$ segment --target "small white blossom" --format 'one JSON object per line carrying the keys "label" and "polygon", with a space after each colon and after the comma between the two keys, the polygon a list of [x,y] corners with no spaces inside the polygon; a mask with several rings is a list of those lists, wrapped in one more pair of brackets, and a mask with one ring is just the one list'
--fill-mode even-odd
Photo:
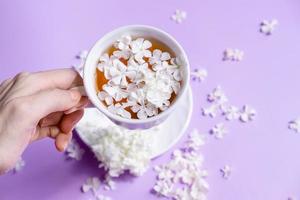
{"label": "small white blossom", "polygon": [[111,198],[110,197],[99,194],[98,193],[95,197],[95,200],[111,200]]}
{"label": "small white blossom", "polygon": [[224,167],[220,169],[220,171],[222,175],[222,176],[224,179],[228,179],[230,177],[232,170],[230,166],[229,165],[225,165]]}
{"label": "small white blossom", "polygon": [[217,86],[217,87],[213,89],[213,90],[209,95],[208,93],[207,100],[211,102],[215,102],[219,104],[222,104],[228,101],[228,99],[225,94],[221,87],[222,86]]}
{"label": "small white blossom", "polygon": [[195,69],[192,73],[191,71],[191,75],[194,79],[199,81],[202,82],[207,78],[208,73],[206,69]]}
{"label": "small white blossom", "polygon": [[177,23],[181,23],[186,19],[187,15],[188,14],[184,11],[177,9],[173,15],[172,14],[171,19]]}
{"label": "small white blossom", "polygon": [[100,186],[100,179],[97,177],[89,177],[86,181],[82,186],[82,188],[81,186],[82,192],[87,193],[85,192],[91,191],[93,191],[91,192],[95,195]]}
{"label": "small white blossom", "polygon": [[219,105],[217,104],[214,104],[210,105],[210,106],[206,108],[202,108],[202,112],[203,116],[209,116],[213,118],[217,116],[217,113],[219,109]]}
{"label": "small white blossom", "polygon": [[123,50],[127,50],[130,49],[130,45],[132,41],[132,39],[130,35],[125,35],[123,36],[118,40],[117,41],[114,45],[117,49]]}
{"label": "small white blossom", "polygon": [[197,149],[205,144],[205,139],[204,135],[199,133],[197,129],[195,129],[190,133],[189,138],[187,142],[187,146],[190,148],[194,149],[195,150],[199,150]]}
{"label": "small white blossom", "polygon": [[79,52],[75,57],[76,59],[80,60],[80,63],[77,65],[73,65],[73,67],[81,76],[83,73],[83,69],[86,58],[88,54],[88,51],[87,50],[83,50]]}
{"label": "small white blossom", "polygon": [[118,103],[114,105],[110,105],[107,107],[108,111],[112,113],[128,119],[132,118],[131,117],[131,113],[124,109],[124,107],[119,103]]}
{"label": "small white blossom", "polygon": [[296,119],[292,121],[289,122],[288,127],[290,129],[296,132],[296,133],[300,133],[300,118]]}
{"label": "small white blossom", "polygon": [[106,84],[102,86],[102,89],[110,96],[115,100],[118,101],[123,100],[121,99],[126,98],[128,97],[128,93],[127,91],[123,89],[118,86],[112,86],[108,84]]}
{"label": "small white blossom", "polygon": [[254,119],[256,115],[256,110],[255,110],[249,106],[248,105],[244,105],[241,112],[240,113],[240,120],[243,122],[248,122],[254,120]]}
{"label": "small white blossom", "polygon": [[222,139],[224,136],[228,131],[223,123],[219,123],[215,125],[211,130],[211,134],[212,134],[218,139]]}
{"label": "small white blossom", "polygon": [[232,120],[237,119],[240,117],[240,113],[239,108],[238,108],[235,106],[228,106],[224,111],[225,118],[228,120]]}
{"label": "small white blossom", "polygon": [[263,20],[260,25],[260,32],[266,35],[271,35],[273,32],[275,28],[278,24],[278,20],[274,19],[270,20]]}
{"label": "small white blossom", "polygon": [[103,100],[106,104],[106,105],[110,106],[109,105],[113,104],[113,99],[108,93],[104,91],[100,91],[99,93],[98,91],[98,97],[102,102]]}
{"label": "small white blossom", "polygon": [[115,183],[110,176],[106,176],[105,180],[104,184],[105,182],[104,189],[107,190],[115,190],[115,187],[116,189]]}
{"label": "small white blossom", "polygon": [[150,117],[158,114],[158,110],[154,105],[149,103],[147,104],[146,105],[143,101],[141,104],[137,104],[132,106],[131,109],[134,113],[137,113],[137,117],[140,119],[145,119],[149,116]]}
{"label": "small white blossom", "polygon": [[238,49],[234,49],[229,48],[225,49],[225,50],[223,54],[223,60],[238,61],[239,61],[243,60],[244,54],[244,52]]}
{"label": "small white blossom", "polygon": [[85,153],[84,149],[82,149],[75,139],[72,139],[69,143],[65,151],[66,154],[68,158],[74,159],[79,161],[80,160],[81,160],[84,153]]}
{"label": "small white blossom", "polygon": [[152,45],[152,43],[148,40],[144,40],[143,38],[139,38],[131,42],[130,46],[131,46],[132,53],[134,54],[134,57],[137,62],[141,64],[145,62],[144,57],[148,58],[151,57],[152,54],[150,50],[148,50]]}
{"label": "small white blossom", "polygon": [[149,58],[149,62],[151,65],[158,64],[159,64],[164,61],[170,60],[171,58],[170,54],[167,52],[162,52],[161,50],[157,49],[155,49],[152,54],[152,57]]}
{"label": "small white blossom", "polygon": [[13,170],[15,173],[19,172],[23,169],[26,164],[26,163],[22,158],[21,156],[16,163],[13,169]]}

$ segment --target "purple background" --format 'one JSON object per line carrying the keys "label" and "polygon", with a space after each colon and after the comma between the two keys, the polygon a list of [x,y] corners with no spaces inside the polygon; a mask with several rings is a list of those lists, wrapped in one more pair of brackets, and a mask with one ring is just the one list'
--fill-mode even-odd
{"label": "purple background", "polygon": [[[211,135],[202,151],[205,156],[205,167],[209,172],[208,181],[211,187],[208,196],[209,200],[282,200],[291,195],[300,200],[300,135],[287,129],[287,122],[300,115],[300,95],[299,91],[300,79],[300,0],[228,0],[224,1],[210,0],[167,0],[161,1],[117,0],[64,0],[39,1],[29,0],[0,0],[0,81],[22,71],[35,71],[69,66],[75,62],[74,55],[80,50],[90,48],[96,40],[112,29],[129,24],[144,24],[156,26],[175,36],[185,49],[189,57],[192,68],[204,67],[208,69],[209,77],[204,83],[192,82],[195,103],[193,116],[188,132],[196,128],[206,133],[214,124],[223,120],[222,118],[210,119],[201,116],[201,106],[206,106],[205,95],[219,84],[223,87],[232,104],[239,106],[248,103],[258,110],[258,117],[253,123],[225,122],[230,131],[223,140],[217,141]],[[0,200],[34,199],[77,200],[89,199],[92,195],[80,193],[80,187],[87,177],[101,174],[91,153],[86,153],[82,161],[66,161],[64,155],[56,152],[50,138],[31,145],[23,155],[27,164],[23,171],[15,175],[8,174],[0,178]],[[144,176],[137,178],[126,177],[117,182],[117,191],[103,193],[117,199],[158,199],[149,192],[155,180],[153,171],[149,170]],[[245,51],[245,58],[241,63],[222,62],[222,51],[228,47],[238,48]],[[259,23],[264,19],[279,19],[279,25],[270,38],[259,33]],[[186,10],[188,18],[179,26],[169,19],[176,9]],[[221,178],[219,169],[226,164],[232,165],[234,171],[229,181]],[[169,159],[169,152],[156,160],[152,164],[162,163]]]}

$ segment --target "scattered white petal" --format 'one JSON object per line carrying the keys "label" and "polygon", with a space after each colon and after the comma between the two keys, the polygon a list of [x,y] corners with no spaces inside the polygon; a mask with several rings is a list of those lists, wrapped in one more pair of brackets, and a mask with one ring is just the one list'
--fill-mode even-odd
{"label": "scattered white petal", "polygon": [[217,113],[219,109],[219,105],[217,104],[214,104],[210,105],[210,106],[206,108],[202,108],[202,114],[205,116],[209,116],[213,118],[217,116]]}
{"label": "scattered white petal", "polygon": [[75,139],[72,139],[69,143],[65,151],[66,154],[68,158],[74,159],[79,161],[80,160],[81,160],[84,153],[85,153],[84,149],[82,149]]}
{"label": "scattered white petal", "polygon": [[26,164],[24,160],[23,160],[21,156],[16,163],[14,169],[13,167],[13,171],[16,173],[19,172],[23,169]]}
{"label": "scattered white petal", "polygon": [[228,99],[221,87],[222,86],[217,86],[217,87],[213,89],[213,90],[209,95],[208,93],[207,100],[210,102],[215,102],[219,104],[223,104],[228,101]]}
{"label": "scattered white petal", "polygon": [[208,74],[207,70],[205,69],[195,69],[192,73],[191,71],[191,76],[195,79],[201,82],[203,82],[206,78]]}
{"label": "scattered white petal", "polygon": [[216,138],[218,139],[222,139],[227,132],[228,134],[228,131],[223,123],[219,123],[215,125],[211,130],[211,135],[212,133],[215,137]]}
{"label": "scattered white petal", "polygon": [[274,19],[270,20],[263,20],[260,25],[260,32],[266,35],[271,35],[275,29],[275,28],[278,24],[278,20]]}
{"label": "scattered white petal", "polygon": [[91,192],[95,195],[100,186],[100,179],[97,177],[89,177],[86,181],[82,186],[82,188],[81,186],[82,192],[87,193],[85,192],[91,191],[93,191]]}
{"label": "scattered white petal", "polygon": [[289,122],[288,127],[290,129],[296,132],[296,133],[300,133],[300,118],[296,119],[292,121]]}
{"label": "scattered white petal", "polygon": [[238,108],[235,106],[227,106],[229,107],[225,108],[223,112],[224,112],[225,117],[227,120],[231,120],[238,119],[240,117],[240,113],[239,108]]}
{"label": "scattered white petal", "polygon": [[257,113],[256,114],[256,110],[255,110],[249,106],[248,105],[244,105],[241,112],[240,113],[240,120],[243,122],[248,122],[254,120],[255,117]]}
{"label": "scattered white petal", "polygon": [[80,63],[75,65],[73,65],[73,69],[74,69],[81,75],[83,75],[83,69],[86,58],[88,54],[88,51],[87,50],[83,50],[79,52],[75,57],[76,59],[80,60]]}
{"label": "scattered white petal", "polygon": [[244,52],[238,49],[227,48],[227,50],[226,48],[223,54],[223,60],[238,61],[242,61],[244,56]]}
{"label": "scattered white petal", "polygon": [[110,197],[99,194],[98,193],[95,197],[95,200],[111,200],[111,198]]}
{"label": "scattered white petal", "polygon": [[184,11],[177,9],[173,15],[172,14],[171,19],[177,23],[181,23],[186,19],[187,15],[188,14]]}
{"label": "scattered white petal", "polygon": [[229,178],[231,175],[232,170],[230,166],[229,165],[225,165],[224,167],[220,169],[220,171],[222,175],[223,178],[225,179],[229,179]]}

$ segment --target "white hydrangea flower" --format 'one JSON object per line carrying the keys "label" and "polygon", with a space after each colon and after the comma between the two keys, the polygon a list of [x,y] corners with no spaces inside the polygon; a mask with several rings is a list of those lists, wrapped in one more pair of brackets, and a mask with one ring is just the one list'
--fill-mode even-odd
{"label": "white hydrangea flower", "polygon": [[108,176],[105,177],[105,181],[104,184],[105,182],[104,189],[105,190],[115,190],[116,186],[115,187],[115,183],[112,179],[112,177]]}
{"label": "white hydrangea flower", "polygon": [[278,24],[278,20],[277,19],[273,19],[271,20],[263,20],[260,25],[260,32],[266,35],[271,35],[273,32],[275,28]]}
{"label": "white hydrangea flower", "polygon": [[113,104],[113,99],[108,93],[104,91],[100,91],[99,93],[98,91],[98,98],[102,101],[103,101],[107,104],[105,105],[109,105]]}
{"label": "white hydrangea flower", "polygon": [[22,158],[21,156],[16,163],[13,169],[14,173],[20,172],[24,167],[26,164],[26,163]]}
{"label": "white hydrangea flower", "polygon": [[232,170],[230,166],[229,165],[225,165],[224,167],[220,169],[221,174],[222,172],[222,176],[224,179],[228,179],[230,177]]}
{"label": "white hydrangea flower", "polygon": [[108,78],[110,77],[109,72],[110,67],[112,67],[113,63],[112,65],[112,61],[111,59],[107,53],[106,53],[102,55],[101,55],[99,59],[99,64],[98,62],[97,69],[102,72],[103,72],[105,77]]}
{"label": "white hydrangea flower", "polygon": [[172,14],[171,19],[177,23],[181,23],[186,19],[187,15],[188,14],[184,11],[177,9],[173,15]]}
{"label": "white hydrangea flower", "polygon": [[240,113],[240,120],[243,122],[248,122],[254,120],[255,117],[257,113],[256,114],[256,110],[255,110],[249,106],[248,105],[244,105],[241,112]]}
{"label": "white hydrangea flower", "polygon": [[131,51],[134,55],[135,60],[139,63],[141,64],[145,62],[144,57],[149,58],[150,58],[152,54],[151,51],[147,50],[152,46],[152,43],[148,40],[146,40],[142,38],[139,38],[131,42],[130,47],[131,47]]}
{"label": "white hydrangea flower", "polygon": [[129,94],[128,93],[126,90],[124,90],[117,86],[113,86],[106,84],[104,85],[102,86],[104,87],[102,87],[105,92],[115,100],[118,101],[122,100],[123,98],[127,98]]}
{"label": "white hydrangea flower", "polygon": [[82,188],[81,186],[82,192],[87,193],[85,192],[92,191],[93,194],[96,195],[98,188],[99,190],[100,184],[100,179],[97,177],[89,177],[86,181],[82,186]]}
{"label": "white hydrangea flower", "polygon": [[116,103],[118,104],[110,105],[107,107],[108,111],[112,113],[128,119],[132,118],[131,117],[131,113],[124,109],[124,108],[120,103]]}
{"label": "white hydrangea flower", "polygon": [[225,126],[224,123],[219,123],[215,125],[211,130],[211,134],[212,134],[216,137],[214,138],[221,139],[224,137],[224,136],[228,131]]}
{"label": "white hydrangea flower", "polygon": [[132,80],[135,78],[136,73],[129,71],[127,71],[127,66],[119,60],[118,59],[114,59],[113,62],[113,66],[109,68],[108,73],[108,77],[105,77],[110,80],[110,82],[114,84],[115,85],[120,85],[121,88],[127,87],[128,83],[127,81],[127,77]]}
{"label": "white hydrangea flower", "polygon": [[300,133],[300,118],[294,120],[290,122],[289,121],[288,128],[290,129],[296,132],[296,133]]}
{"label": "white hydrangea flower", "polygon": [[205,144],[205,139],[206,139],[204,135],[199,133],[197,129],[195,129],[190,133],[189,138],[187,142],[187,147],[192,149],[196,150],[200,149],[198,148],[202,146]]}
{"label": "white hydrangea flower", "polygon": [[169,197],[170,197],[172,190],[173,189],[172,184],[168,184],[168,182],[164,181],[157,181],[153,188],[154,191],[158,194],[162,196]]}
{"label": "white hydrangea flower", "polygon": [[219,104],[222,104],[228,101],[228,99],[225,94],[221,87],[222,86],[217,86],[217,87],[213,89],[213,91],[209,94],[208,95],[207,99],[209,100],[207,101],[214,102],[215,102]]}
{"label": "white hydrangea flower", "polygon": [[152,55],[149,59],[149,63],[152,65],[161,64],[162,62],[170,60],[171,58],[170,54],[167,52],[162,52],[161,50],[157,49],[155,49],[152,54]]}
{"label": "white hydrangea flower", "polygon": [[119,39],[117,41],[114,45],[117,49],[123,50],[127,50],[130,49],[130,45],[132,41],[132,39],[130,35],[125,35],[123,36]]}
{"label": "white hydrangea flower", "polygon": [[194,79],[199,81],[202,82],[207,78],[208,73],[206,69],[195,69],[192,73],[191,71],[191,75]]}
{"label": "white hydrangea flower", "polygon": [[140,103],[142,104],[137,104],[132,106],[131,109],[134,113],[137,113],[137,117],[140,119],[145,119],[149,116],[150,117],[158,114],[158,109],[153,104],[149,103],[145,104],[145,102]]}
{"label": "white hydrangea flower", "polygon": [[150,82],[147,82],[146,87],[146,95],[145,97],[148,102],[156,106],[157,107],[162,107],[165,103],[167,101],[171,98],[171,93],[173,92],[169,90],[172,89],[170,82],[160,79],[154,79]]}
{"label": "white hydrangea flower", "polygon": [[76,59],[80,60],[80,62],[77,66],[77,64],[72,66],[74,70],[75,69],[80,75],[83,75],[83,69],[86,58],[88,54],[88,51],[87,50],[83,50],[79,52],[75,57]]}
{"label": "white hydrangea flower", "polygon": [[244,52],[238,49],[227,48],[227,50],[226,48],[223,54],[223,60],[238,61],[242,61],[244,56]]}
{"label": "white hydrangea flower", "polygon": [[240,113],[239,108],[238,108],[235,106],[229,106],[225,108],[224,113],[225,117],[227,120],[231,120],[238,119],[240,117]]}
{"label": "white hydrangea flower", "polygon": [[68,158],[74,159],[79,161],[80,160],[81,160],[83,155],[85,152],[86,151],[82,148],[80,146],[75,139],[72,139],[69,143],[65,151],[66,154]]}
{"label": "white hydrangea flower", "polygon": [[101,194],[97,194],[95,197],[96,200],[111,200],[111,198],[107,196],[105,196]]}
{"label": "white hydrangea flower", "polygon": [[211,104],[210,106],[206,108],[202,108],[202,112],[203,116],[209,116],[213,118],[217,116],[217,113],[219,109],[219,105],[217,104]]}

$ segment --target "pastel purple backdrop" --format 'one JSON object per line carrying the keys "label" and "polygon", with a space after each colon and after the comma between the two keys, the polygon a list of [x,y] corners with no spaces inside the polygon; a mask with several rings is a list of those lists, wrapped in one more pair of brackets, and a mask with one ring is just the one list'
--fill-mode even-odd
{"label": "pastel purple backdrop", "polygon": [[[300,95],[299,91],[300,79],[300,0],[228,0],[224,1],[210,0],[166,0],[162,1],[114,0],[105,1],[101,0],[68,0],[34,1],[0,0],[0,81],[10,77],[21,71],[34,71],[66,67],[76,62],[73,57],[81,50],[90,48],[96,40],[113,29],[123,25],[134,24],[146,24],[160,28],[170,33],[182,44],[188,55],[192,69],[205,67],[210,75],[204,83],[192,82],[194,105],[193,117],[187,133],[196,128],[207,134],[209,129],[224,118],[209,119],[201,116],[201,107],[209,104],[205,100],[206,94],[219,84],[223,87],[232,104],[239,106],[248,103],[258,111],[256,121],[246,124],[239,122],[225,122],[230,131],[223,140],[217,140],[210,136],[202,151],[205,157],[205,166],[209,173],[208,181],[210,185],[208,200],[283,200],[291,196],[300,199],[300,135],[287,129],[287,123],[300,115]],[[15,175],[9,174],[0,177],[0,200],[30,199],[63,200],[67,199],[80,200],[90,199],[92,195],[80,193],[80,186],[89,176],[104,175],[97,167],[97,163],[90,152],[86,153],[81,161],[66,161],[63,154],[56,152],[52,140],[47,139],[31,144],[24,154],[26,165],[23,171]],[[154,184],[155,174],[150,168],[145,175],[139,178],[123,177],[117,184],[117,191],[102,192],[116,199],[158,199],[149,192]],[[226,47],[239,48],[245,52],[244,61],[237,63],[222,61],[222,52]],[[268,37],[259,33],[259,23],[264,19],[278,18],[279,24],[273,35]],[[176,24],[169,19],[177,8],[187,11],[187,19],[181,24]],[[229,180],[222,179],[218,170],[226,164],[233,166],[232,175]],[[170,152],[153,161],[152,166],[169,160]],[[177,147],[184,143],[182,138]]]}

